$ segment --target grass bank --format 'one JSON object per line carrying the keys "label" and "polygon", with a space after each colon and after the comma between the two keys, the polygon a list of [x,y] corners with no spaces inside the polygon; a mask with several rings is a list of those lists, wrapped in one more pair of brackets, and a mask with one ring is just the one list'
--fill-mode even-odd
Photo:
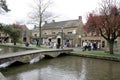
{"label": "grass bank", "polygon": [[103,51],[73,51],[72,53],[76,54],[80,54],[91,55],[103,56],[110,57],[117,57],[118,58],[119,57],[120,59],[120,54],[119,53],[111,54],[108,53]]}
{"label": "grass bank", "polygon": [[115,61],[119,61],[120,63],[120,54],[119,53],[111,54],[107,53],[103,51],[73,51],[71,54],[71,55],[75,55],[83,57],[95,58],[100,59],[110,60]]}

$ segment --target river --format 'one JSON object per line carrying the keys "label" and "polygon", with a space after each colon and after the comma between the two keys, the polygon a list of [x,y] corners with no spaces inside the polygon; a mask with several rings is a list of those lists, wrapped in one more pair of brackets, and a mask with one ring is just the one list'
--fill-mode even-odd
{"label": "river", "polygon": [[16,66],[12,66],[2,70],[1,71],[7,79],[8,80],[120,80],[120,63],[118,62],[102,60],[97,59],[85,58],[74,56],[62,56],[64,57],[59,57],[51,59],[44,59],[40,61],[37,63],[31,64],[27,64]]}
{"label": "river", "polygon": [[25,51],[26,49],[17,48],[13,47],[15,48],[9,47],[0,47],[0,55],[3,54],[7,54],[17,52],[21,51]]}

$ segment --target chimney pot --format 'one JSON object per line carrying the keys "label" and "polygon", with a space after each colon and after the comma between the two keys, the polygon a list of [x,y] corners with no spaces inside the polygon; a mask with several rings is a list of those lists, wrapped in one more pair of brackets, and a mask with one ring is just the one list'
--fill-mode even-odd
{"label": "chimney pot", "polygon": [[80,19],[78,20],[82,20],[82,16],[77,17]]}

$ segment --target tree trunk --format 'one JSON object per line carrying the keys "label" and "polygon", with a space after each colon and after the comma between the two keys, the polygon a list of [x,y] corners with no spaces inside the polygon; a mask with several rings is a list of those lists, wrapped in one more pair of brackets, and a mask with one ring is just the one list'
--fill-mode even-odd
{"label": "tree trunk", "polygon": [[13,40],[13,44],[16,45],[16,42],[14,38]]}
{"label": "tree trunk", "polygon": [[41,29],[42,19],[41,18],[43,17],[40,17],[39,26],[39,42],[38,46],[40,47],[41,45],[41,40],[42,42],[41,38],[42,40],[41,35],[42,34]]}
{"label": "tree trunk", "polygon": [[108,42],[109,44],[109,52],[110,54],[114,54],[113,48],[114,44],[114,41],[110,41]]}

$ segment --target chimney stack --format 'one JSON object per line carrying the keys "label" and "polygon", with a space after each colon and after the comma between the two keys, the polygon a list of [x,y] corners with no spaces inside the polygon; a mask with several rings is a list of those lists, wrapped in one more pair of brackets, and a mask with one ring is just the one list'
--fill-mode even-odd
{"label": "chimney stack", "polygon": [[82,16],[77,17],[80,19],[78,20],[82,20]]}

